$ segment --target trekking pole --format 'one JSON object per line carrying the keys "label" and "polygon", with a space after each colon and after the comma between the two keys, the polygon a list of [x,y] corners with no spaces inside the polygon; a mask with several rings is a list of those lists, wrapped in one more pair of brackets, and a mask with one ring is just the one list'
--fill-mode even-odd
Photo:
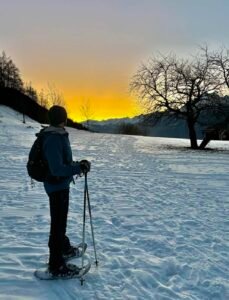
{"label": "trekking pole", "polygon": [[91,207],[90,202],[88,187],[87,180],[87,173],[85,173],[85,187],[88,205],[90,219],[91,231],[93,243],[94,248],[95,262],[96,266],[98,266],[98,262],[97,257],[96,248],[95,244],[94,231],[92,219]]}
{"label": "trekking pole", "polygon": [[[86,216],[86,208],[87,196],[86,185],[85,183],[84,190],[84,202],[83,217],[83,227],[82,240],[82,244],[84,248],[85,242],[85,232]],[[82,269],[84,266],[84,252],[83,250],[82,259]],[[84,280],[83,276],[80,280],[81,281],[81,285],[83,285]]]}

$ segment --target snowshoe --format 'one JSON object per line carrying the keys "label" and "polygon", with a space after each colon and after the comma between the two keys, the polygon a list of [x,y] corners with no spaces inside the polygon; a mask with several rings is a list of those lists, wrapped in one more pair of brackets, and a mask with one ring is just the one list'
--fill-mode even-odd
{"label": "snowshoe", "polygon": [[77,278],[81,278],[90,270],[91,264],[89,261],[83,268],[77,266],[72,264],[65,264],[58,269],[56,270],[50,270],[47,268],[42,268],[35,271],[34,274],[38,279],[45,280],[67,279]]}

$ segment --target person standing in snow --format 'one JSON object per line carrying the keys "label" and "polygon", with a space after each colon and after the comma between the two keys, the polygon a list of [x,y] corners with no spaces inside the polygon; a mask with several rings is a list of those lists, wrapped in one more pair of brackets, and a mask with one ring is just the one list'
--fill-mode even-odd
{"label": "person standing in snow", "polygon": [[50,174],[49,175],[49,180],[44,182],[44,188],[49,197],[51,224],[50,223],[49,250],[49,272],[53,275],[62,277],[72,275],[76,272],[74,265],[66,263],[65,259],[76,255],[77,248],[72,246],[66,234],[69,199],[69,188],[70,184],[73,180],[73,175],[80,174],[84,174],[90,171],[90,163],[86,160],[79,162],[73,162],[72,157],[72,153],[68,135],[68,133],[65,129],[67,118],[67,112],[63,107],[55,105],[51,107],[48,113],[50,124],[50,126],[41,131],[43,141],[42,146],[43,155],[48,164]]}

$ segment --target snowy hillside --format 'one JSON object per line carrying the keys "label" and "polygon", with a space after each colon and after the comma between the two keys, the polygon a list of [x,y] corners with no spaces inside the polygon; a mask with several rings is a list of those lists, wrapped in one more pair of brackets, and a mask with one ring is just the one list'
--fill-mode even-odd
{"label": "snowy hillside", "polygon": [[[33,299],[50,300],[68,299],[128,300],[229,300],[229,221],[228,217],[229,207],[229,142],[212,142],[208,146],[219,151],[192,151],[186,148],[189,144],[189,140],[169,139],[91,133],[69,129],[74,157],[77,161],[84,158],[92,161],[92,169],[88,179],[99,264],[98,269],[93,265],[83,287],[77,279],[52,281],[39,281],[32,275],[35,269],[44,266],[48,256],[49,212],[48,200],[41,183],[32,187],[25,168],[28,152],[40,125],[32,121],[22,124],[22,116],[4,106],[0,106],[0,205],[0,300],[29,300]],[[83,205],[83,178],[79,178],[71,188],[71,199],[68,229],[68,234],[75,243],[81,242]],[[87,226],[86,238],[88,245],[87,255],[93,260],[93,250],[89,226]]]}

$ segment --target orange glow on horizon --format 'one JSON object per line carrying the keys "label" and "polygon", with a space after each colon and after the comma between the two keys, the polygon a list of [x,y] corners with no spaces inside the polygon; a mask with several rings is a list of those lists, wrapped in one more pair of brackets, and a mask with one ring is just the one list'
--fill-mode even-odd
{"label": "orange glow on horizon", "polygon": [[[109,66],[104,63],[97,66],[96,64],[92,69],[88,69],[88,66],[84,64],[83,66],[80,64],[74,68],[67,65],[65,60],[65,65],[61,67],[61,72],[50,64],[46,64],[46,77],[52,79],[48,81],[41,76],[40,69],[36,69],[36,79],[31,80],[38,92],[42,90],[47,94],[47,86],[50,84],[54,86],[61,95],[63,95],[68,115],[73,121],[80,122],[90,119],[95,120],[103,120],[117,118],[133,117],[142,113],[140,106],[134,97],[129,93],[129,81],[133,70],[129,67],[125,69],[118,68],[116,65]],[[89,118],[86,118],[82,113],[82,107],[86,100],[90,101],[90,111]],[[124,62],[120,60],[120,64],[124,64]]]}
{"label": "orange glow on horizon", "polygon": [[[111,96],[107,99],[97,98],[96,97],[92,98],[88,98],[89,100],[89,109],[88,118],[94,120],[100,121],[110,119],[118,118],[133,117],[137,115],[141,114],[141,109],[134,100],[129,97],[122,99],[117,100],[117,97]],[[74,99],[79,99],[75,101],[68,97],[69,100],[65,99],[67,111],[68,111],[69,118],[77,122],[81,122],[87,119],[83,113],[82,109],[85,105],[84,98],[79,96],[74,97]]]}

